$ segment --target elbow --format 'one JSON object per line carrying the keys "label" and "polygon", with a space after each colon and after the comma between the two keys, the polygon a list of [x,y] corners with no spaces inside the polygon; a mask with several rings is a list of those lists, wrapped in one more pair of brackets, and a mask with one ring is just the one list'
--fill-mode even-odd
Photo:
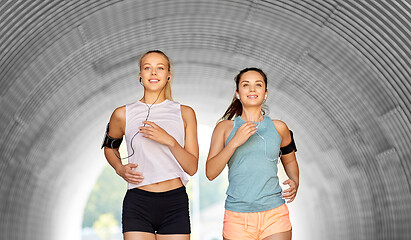
{"label": "elbow", "polygon": [[190,164],[185,166],[184,168],[183,166],[183,169],[187,174],[191,176],[195,175],[198,170],[198,157],[195,157]]}
{"label": "elbow", "polygon": [[215,178],[216,177],[212,176],[207,175],[208,180],[211,181],[215,179]]}
{"label": "elbow", "polygon": [[187,172],[187,174],[189,174],[191,176],[195,175],[196,171],[197,173],[197,168],[194,169]]}
{"label": "elbow", "polygon": [[207,159],[206,167],[205,172],[206,170],[206,176],[209,181],[211,181],[215,179],[216,177],[216,175],[212,173],[212,172],[208,165],[208,161]]}
{"label": "elbow", "polygon": [[206,170],[206,176],[209,181],[211,181],[215,179],[217,177],[215,175],[210,173]]}
{"label": "elbow", "polygon": [[193,168],[188,171],[186,171],[188,175],[189,174],[191,176],[195,175],[195,174],[198,170],[198,165],[195,165]]}

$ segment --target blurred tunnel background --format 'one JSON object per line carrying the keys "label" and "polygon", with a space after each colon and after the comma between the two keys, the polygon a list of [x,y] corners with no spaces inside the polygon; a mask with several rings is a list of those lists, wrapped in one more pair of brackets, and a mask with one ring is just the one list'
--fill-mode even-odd
{"label": "blurred tunnel background", "polygon": [[174,99],[195,109],[199,124],[213,128],[230,103],[235,90],[233,77],[242,67],[259,66],[267,73],[269,94],[267,102],[271,117],[283,120],[294,131],[297,144],[301,179],[297,199],[290,207],[296,239],[359,239],[364,240],[411,239],[411,36],[411,2],[407,0],[383,1],[339,0],[243,0],[207,0],[137,1],[133,0],[43,1],[2,1],[0,5],[0,132],[0,239],[79,239],[83,209],[92,186],[105,164],[100,145],[107,121],[115,108],[141,98],[142,89],[138,82],[138,59],[146,50],[160,49],[170,56],[173,69],[172,87]]}

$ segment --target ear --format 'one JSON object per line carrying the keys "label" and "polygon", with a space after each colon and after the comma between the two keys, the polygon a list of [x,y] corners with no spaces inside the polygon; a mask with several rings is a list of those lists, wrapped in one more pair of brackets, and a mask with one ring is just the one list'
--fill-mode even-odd
{"label": "ear", "polygon": [[235,95],[236,93],[236,98],[239,99],[240,99],[239,94],[236,90]]}

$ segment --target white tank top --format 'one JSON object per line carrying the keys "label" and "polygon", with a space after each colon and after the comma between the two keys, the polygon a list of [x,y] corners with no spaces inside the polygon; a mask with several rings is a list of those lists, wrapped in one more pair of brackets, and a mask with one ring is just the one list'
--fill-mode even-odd
{"label": "white tank top", "polygon": [[[141,132],[134,137],[132,143],[134,150],[134,154],[128,159],[129,163],[139,164],[136,171],[142,172],[144,178],[142,182],[137,185],[128,182],[128,189],[160,182],[176,178],[180,178],[183,184],[186,185],[189,179],[188,174],[184,171],[167,146],[161,144],[150,139],[142,137]],[[179,103],[167,99],[160,103],[152,105],[148,119],[162,128],[169,134],[184,148],[185,129],[181,113],[181,107]],[[137,101],[138,102],[126,105],[126,119],[125,138],[129,156],[133,151],[130,144],[133,137],[146,118],[148,110],[148,106],[144,103]]]}

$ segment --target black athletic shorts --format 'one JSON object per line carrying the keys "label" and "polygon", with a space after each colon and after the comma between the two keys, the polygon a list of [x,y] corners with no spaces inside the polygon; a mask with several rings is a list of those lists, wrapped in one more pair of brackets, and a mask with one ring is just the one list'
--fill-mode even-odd
{"label": "black athletic shorts", "polygon": [[189,213],[188,198],[185,187],[183,186],[179,188],[164,192],[150,192],[136,188],[128,190],[124,198],[122,220],[123,233],[131,231],[147,232],[155,234],[191,234]]}

